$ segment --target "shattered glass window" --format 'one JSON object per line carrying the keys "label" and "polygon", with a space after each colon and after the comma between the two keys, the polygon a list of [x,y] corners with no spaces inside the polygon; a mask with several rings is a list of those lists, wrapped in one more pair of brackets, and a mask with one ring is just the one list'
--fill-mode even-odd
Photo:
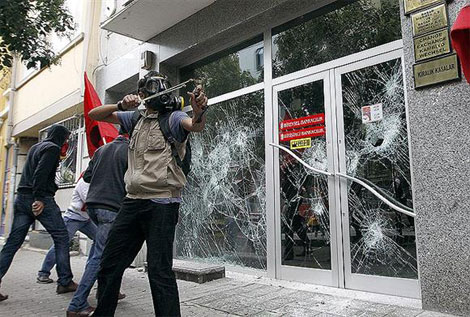
{"label": "shattered glass window", "polygon": [[[316,173],[306,168],[285,152],[280,152],[281,218],[282,265],[326,269],[331,269],[330,232],[328,182],[327,177]],[[279,123],[288,122],[292,120],[306,118],[313,116],[324,116],[325,107],[324,102],[324,82],[321,80],[279,92],[278,96],[279,112]],[[327,151],[325,133],[310,138],[310,147],[293,150],[296,154],[314,168],[327,171],[328,167]],[[280,140],[280,144],[289,147],[291,142]]]}
{"label": "shattered glass window", "polygon": [[395,0],[360,0],[338,8],[338,1],[331,5],[301,17],[277,28],[273,29],[273,76],[277,77],[320,64],[396,40],[401,39],[401,27],[399,1]]}
{"label": "shattered glass window", "polygon": [[[68,146],[66,152],[61,154],[59,165],[56,172],[56,184],[60,187],[58,188],[73,186],[75,182],[77,162],[77,156],[79,137],[79,129],[83,126],[83,122],[82,117],[74,117],[57,123],[64,125],[71,133],[68,140]],[[47,127],[39,132],[40,136],[40,140],[46,139],[47,135]]]}
{"label": "shattered glass window", "polygon": [[181,81],[187,80],[191,78],[200,79],[204,87],[206,94],[211,98],[233,91],[259,83],[263,81],[263,65],[262,60],[263,40],[262,35],[230,49],[221,52],[182,69],[180,73]]}
{"label": "shattered glass window", "polygon": [[[412,208],[411,178],[402,65],[400,59],[390,61],[342,75],[342,90],[347,174],[368,180],[381,190],[393,203]],[[417,266],[414,219],[390,208],[364,188],[356,183],[348,182],[348,196],[350,244],[352,272],[355,273],[406,278],[417,278],[418,273]],[[369,110],[371,105],[375,105],[377,114],[375,121]]]}
{"label": "shattered glass window", "polygon": [[177,257],[196,259],[217,263],[230,264],[261,269],[266,269],[266,248],[265,171],[264,114],[264,93],[260,91],[212,105],[207,113],[207,122],[210,122],[202,133],[191,134],[192,158],[191,169],[180,209],[180,221],[177,227],[176,240]]}

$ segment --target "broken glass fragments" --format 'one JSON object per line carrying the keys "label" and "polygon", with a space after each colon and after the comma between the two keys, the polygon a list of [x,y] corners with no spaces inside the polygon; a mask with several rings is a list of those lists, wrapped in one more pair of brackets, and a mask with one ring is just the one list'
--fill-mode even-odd
{"label": "broken glass fragments", "polygon": [[[343,107],[347,174],[352,176],[366,178],[403,205],[412,207],[411,178],[402,65],[400,58],[388,62],[365,68],[342,75]],[[350,226],[350,249],[352,273],[356,273],[407,278],[417,278],[417,268],[414,219],[393,210],[357,183],[348,182],[348,203]],[[379,122],[362,123],[362,107],[381,103],[384,117]]]}
{"label": "broken glass fragments", "polygon": [[191,136],[192,154],[192,165],[180,210],[180,222],[177,227],[176,240],[177,257],[197,259],[207,261],[266,269],[266,234],[264,132],[264,92],[256,92],[211,106],[208,116],[208,124],[204,132]]}
{"label": "broken glass fragments", "polygon": [[[285,152],[280,152],[281,216],[282,265],[325,269],[331,269],[330,230],[328,180],[325,176],[316,173],[306,168]],[[301,118],[307,116],[324,113],[324,84],[322,80],[281,91],[278,96],[279,116],[279,121]],[[312,138],[310,148],[294,150],[300,158],[313,167],[324,171],[328,171],[328,161],[325,135]],[[284,146],[289,147],[289,142],[280,142]]]}

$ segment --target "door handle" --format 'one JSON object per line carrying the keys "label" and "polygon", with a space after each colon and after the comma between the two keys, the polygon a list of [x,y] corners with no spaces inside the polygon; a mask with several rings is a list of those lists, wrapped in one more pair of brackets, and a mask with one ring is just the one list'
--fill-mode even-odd
{"label": "door handle", "polygon": [[300,163],[307,168],[317,173],[327,176],[337,176],[346,179],[350,180],[357,183],[362,186],[383,202],[388,206],[393,209],[408,216],[416,217],[414,210],[404,205],[399,206],[393,203],[385,197],[369,184],[363,180],[341,173],[332,173],[317,169],[311,166],[304,161],[288,148],[278,144],[270,143],[269,145],[276,148],[280,149],[290,155]]}

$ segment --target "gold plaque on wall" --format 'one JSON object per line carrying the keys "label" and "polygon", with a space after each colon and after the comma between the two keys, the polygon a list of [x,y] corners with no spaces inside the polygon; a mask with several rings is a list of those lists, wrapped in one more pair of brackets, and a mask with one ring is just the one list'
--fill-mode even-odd
{"label": "gold plaque on wall", "polygon": [[423,34],[440,29],[448,25],[448,21],[446,8],[445,4],[437,6],[428,9],[411,15],[412,21],[413,35],[415,36]]}
{"label": "gold plaque on wall", "polygon": [[415,60],[416,62],[424,60],[446,54],[450,53],[451,49],[448,28],[439,31],[428,34],[423,36],[417,37],[413,40],[414,42],[414,46]]}
{"label": "gold plaque on wall", "polygon": [[460,72],[457,58],[456,54],[452,54],[452,55],[429,61],[413,65],[413,72],[414,76],[415,88],[419,88],[435,84],[453,80],[460,79]]}
{"label": "gold plaque on wall", "polygon": [[438,3],[443,2],[443,0],[404,0],[404,5],[405,15],[406,15],[417,10],[422,9],[429,6],[433,4],[437,4]]}

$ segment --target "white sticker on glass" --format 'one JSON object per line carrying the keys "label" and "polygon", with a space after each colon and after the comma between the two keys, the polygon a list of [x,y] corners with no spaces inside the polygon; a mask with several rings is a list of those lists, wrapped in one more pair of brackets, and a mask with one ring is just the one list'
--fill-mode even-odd
{"label": "white sticker on glass", "polygon": [[379,121],[383,119],[383,116],[382,103],[378,103],[380,104],[371,105],[362,107],[362,123],[367,123]]}

